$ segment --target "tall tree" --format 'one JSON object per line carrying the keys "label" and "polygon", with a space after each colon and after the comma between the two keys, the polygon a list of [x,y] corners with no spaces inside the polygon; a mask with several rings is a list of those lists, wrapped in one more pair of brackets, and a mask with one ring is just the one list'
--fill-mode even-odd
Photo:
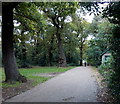
{"label": "tall tree", "polygon": [[[55,33],[58,43],[57,41],[58,45],[58,50],[59,58],[58,62],[60,67],[62,67],[66,66],[66,58],[63,45],[63,41],[62,37],[63,37],[61,33],[63,30],[65,22],[64,22],[67,17],[68,16],[72,14],[73,13],[75,13],[76,9],[79,8],[80,5],[84,11],[86,9],[89,11],[94,11],[92,12],[98,11],[98,4],[96,3],[86,3],[70,2],[66,2],[62,3],[64,2],[50,3],[50,2],[48,3],[43,3],[44,5],[42,10],[46,13],[49,18],[50,20],[51,18],[52,23],[54,26],[55,28],[56,26],[56,33]],[[40,4],[36,4],[39,5],[41,6],[41,2]]]}
{"label": "tall tree", "polygon": [[19,73],[18,68],[16,64],[15,56],[14,52],[13,43],[13,27],[14,29],[13,22],[13,8],[14,8],[19,4],[17,3],[2,3],[2,25],[3,23],[2,28],[2,48],[3,62],[4,66],[5,74],[6,77],[5,82],[10,82],[10,83],[14,81],[26,82],[27,81],[26,78]]}
{"label": "tall tree", "polygon": [[75,12],[76,8],[76,3],[50,3],[46,6],[48,7],[43,10],[51,20],[53,25],[54,25],[55,28],[56,26],[56,32],[55,34],[57,38],[58,44],[58,49],[59,59],[58,64],[59,62],[59,67],[65,67],[67,65],[66,60],[65,52],[64,52],[62,40],[62,36],[61,31],[63,30],[64,26],[64,21],[68,15],[69,15],[74,12]]}
{"label": "tall tree", "polygon": [[[2,13],[3,13],[2,15],[3,19],[2,24],[3,22],[2,33],[2,47],[3,61],[5,72],[6,80],[4,81],[8,82],[17,81],[25,82],[27,81],[26,77],[22,76],[17,69],[18,69],[16,62],[14,51],[13,40],[14,35],[13,34],[13,28],[14,30],[13,21],[13,9],[17,11],[14,12],[15,15],[17,15],[15,19],[20,20],[17,22],[21,22],[20,23],[25,25],[24,27],[25,31],[29,29],[33,30],[31,29],[34,28],[32,24],[32,28],[31,28],[31,24],[27,25],[26,26],[27,23],[25,18],[22,22],[22,19],[18,17],[23,17],[33,21],[38,22],[38,24],[41,23],[40,19],[40,15],[35,16],[40,12],[38,12],[36,6],[33,5],[32,7],[30,2],[30,4],[28,3],[2,3]],[[34,12],[34,15],[32,15],[33,11],[37,11],[37,12],[38,13]],[[26,7],[30,7],[31,6],[32,8],[31,10]],[[18,7],[20,9],[17,9]],[[16,9],[14,9],[15,7]],[[32,10],[32,14],[31,12]],[[26,24],[24,24],[25,22]]]}
{"label": "tall tree", "polygon": [[84,51],[83,53],[84,45],[89,34],[89,23],[81,18],[75,15],[74,14],[72,24],[70,25],[73,25],[73,29],[76,34],[76,41],[77,41],[80,52],[79,56],[80,54],[80,66],[82,66],[83,61],[82,63],[83,59],[83,55]]}
{"label": "tall tree", "polygon": [[[3,10],[3,17],[2,40],[2,47],[3,59],[5,71],[6,78],[6,82],[19,81],[23,82],[26,81],[26,78],[21,75],[17,69],[13,46],[13,27],[14,29],[13,22],[13,8],[14,10],[14,19],[15,19],[23,25],[24,25],[24,27],[25,31],[32,30],[34,30],[33,34],[38,34],[40,28],[42,31],[42,24],[40,19],[40,15],[36,15],[38,14],[42,14],[43,12],[44,11],[48,16],[50,20],[51,18],[52,23],[56,29],[55,33],[57,40],[58,44],[59,56],[59,66],[66,66],[66,59],[65,54],[63,48],[64,48],[62,42],[63,44],[62,37],[63,39],[61,32],[63,30],[65,22],[64,21],[70,14],[74,13],[77,8],[76,4],[77,4],[76,2],[70,3],[72,2],[60,3],[62,2],[56,3],[39,3],[41,5],[36,5],[38,3],[33,3],[34,5],[31,6],[31,3],[27,3],[27,2],[25,3],[3,3],[3,7],[2,12]],[[36,21],[39,24],[36,26],[40,26],[38,30],[38,27],[36,32],[36,30],[35,25],[33,25]],[[43,9],[37,10],[39,9],[35,6],[44,7]],[[34,40],[36,40],[36,37],[39,37],[37,36],[36,35]],[[38,11],[36,12],[32,13],[34,12],[32,11]],[[31,21],[35,21],[35,22],[31,22]],[[18,6],[17,7],[17,8],[14,7]],[[32,38],[32,36],[29,37]],[[17,5],[20,4],[22,5]],[[88,5],[87,7],[89,7]],[[30,20],[27,20],[28,19]]]}

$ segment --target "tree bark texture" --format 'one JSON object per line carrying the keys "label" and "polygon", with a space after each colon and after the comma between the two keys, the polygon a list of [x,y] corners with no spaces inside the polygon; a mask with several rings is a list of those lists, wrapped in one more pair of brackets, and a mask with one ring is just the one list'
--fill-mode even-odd
{"label": "tree bark texture", "polygon": [[59,62],[59,67],[66,67],[67,63],[66,62],[66,57],[64,52],[63,47],[61,36],[61,34],[60,34],[58,29],[56,35],[58,42],[58,51],[59,57],[58,64]]}
{"label": "tree bark texture", "polygon": [[83,46],[82,45],[79,47],[80,51],[80,66],[84,65],[82,64],[83,58]]}
{"label": "tree bark texture", "polygon": [[16,62],[14,51],[13,42],[13,27],[14,29],[13,22],[13,7],[8,5],[6,6],[7,5],[2,5],[2,48],[3,62],[5,73],[5,78],[6,76],[5,82],[11,82],[9,83],[16,81],[24,82],[28,81],[25,79],[27,78],[23,76],[19,73],[18,68]]}

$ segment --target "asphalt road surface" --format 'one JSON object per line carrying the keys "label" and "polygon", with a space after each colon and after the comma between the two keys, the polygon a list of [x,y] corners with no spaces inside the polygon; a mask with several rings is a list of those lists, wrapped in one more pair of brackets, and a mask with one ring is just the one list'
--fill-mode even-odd
{"label": "asphalt road surface", "polygon": [[90,67],[79,67],[72,69],[53,78],[43,83],[38,85],[30,90],[27,91],[8,100],[5,102],[98,102],[97,99],[97,93],[99,86],[97,84],[96,80]]}

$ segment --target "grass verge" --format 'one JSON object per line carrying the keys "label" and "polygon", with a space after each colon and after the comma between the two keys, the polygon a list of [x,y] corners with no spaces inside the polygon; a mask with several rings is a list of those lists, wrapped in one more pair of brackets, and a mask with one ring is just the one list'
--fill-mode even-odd
{"label": "grass verge", "polygon": [[[44,73],[51,73],[64,72],[73,68],[75,67],[67,67],[63,68],[57,67],[33,67],[35,68],[24,69],[26,68],[22,69],[19,69],[20,73],[25,76],[27,77],[27,79],[33,80],[33,86],[38,85],[36,84],[41,83],[45,81],[46,81],[52,77],[47,77],[35,76],[35,74]],[[2,83],[1,85],[2,80],[3,80],[5,79],[5,76],[3,70],[0,70],[0,75],[2,75],[2,79],[0,82],[0,86],[4,87],[2,88],[11,87],[16,87],[21,85],[21,83],[17,82],[13,84],[6,83]]]}

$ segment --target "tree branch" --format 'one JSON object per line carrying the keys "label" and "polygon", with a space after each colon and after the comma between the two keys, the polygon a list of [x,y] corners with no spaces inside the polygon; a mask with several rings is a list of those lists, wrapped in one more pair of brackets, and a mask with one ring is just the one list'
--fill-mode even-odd
{"label": "tree branch", "polygon": [[12,13],[14,14],[22,17],[33,21],[33,22],[37,22],[38,24],[38,21],[36,19],[32,18],[31,18],[28,16],[17,13]]}

